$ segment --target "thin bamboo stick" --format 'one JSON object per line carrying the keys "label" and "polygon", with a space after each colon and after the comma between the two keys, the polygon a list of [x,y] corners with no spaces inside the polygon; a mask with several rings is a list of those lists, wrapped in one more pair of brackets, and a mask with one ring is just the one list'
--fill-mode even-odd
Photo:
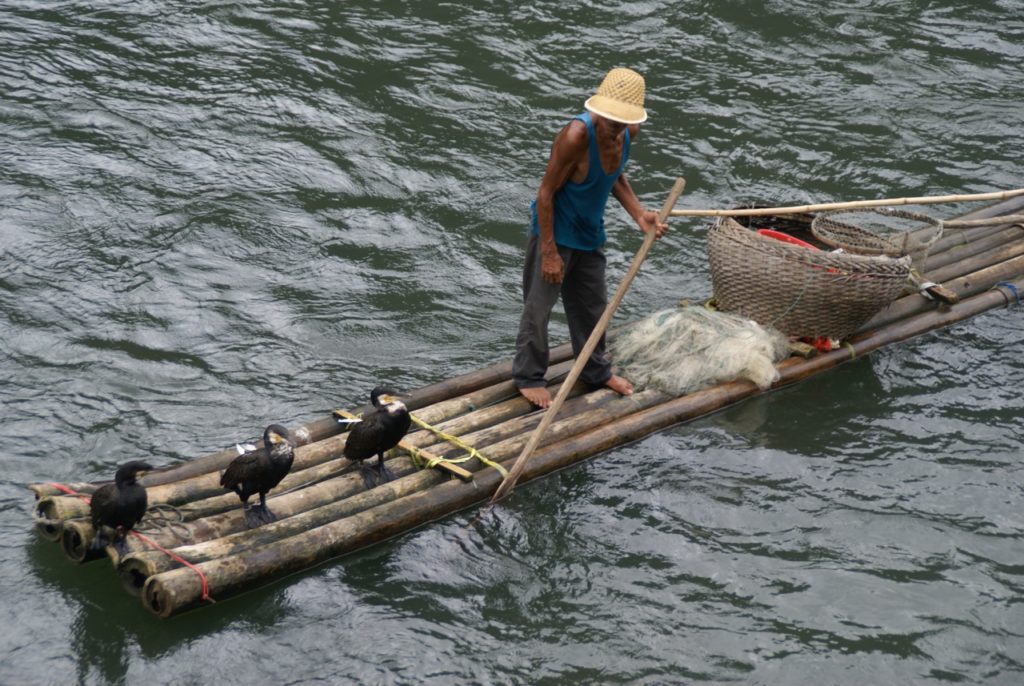
{"label": "thin bamboo stick", "polygon": [[977,194],[911,197],[812,204],[797,206],[789,206],[766,208],[720,209],[677,209],[671,211],[670,216],[677,217],[748,216],[782,215],[848,209],[890,206],[1001,200],[1024,195],[1024,189]]}

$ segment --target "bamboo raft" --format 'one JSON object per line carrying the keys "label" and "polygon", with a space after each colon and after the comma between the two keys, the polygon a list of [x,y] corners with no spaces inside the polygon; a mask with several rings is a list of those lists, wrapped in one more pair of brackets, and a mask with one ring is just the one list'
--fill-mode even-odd
{"label": "bamboo raft", "polygon": [[[345,555],[491,499],[544,415],[518,394],[511,380],[510,360],[412,391],[405,402],[418,422],[387,461],[398,479],[366,491],[356,465],[342,457],[347,428],[338,418],[352,414],[342,410],[291,430],[300,442],[291,471],[268,500],[279,521],[247,530],[237,496],[219,486],[219,474],[237,454],[233,447],[146,474],[140,481],[147,488],[150,510],[138,536],[129,536],[123,557],[110,545],[105,550],[126,590],[139,596],[144,607],[160,617],[168,617]],[[946,306],[915,292],[900,298],[872,318],[838,349],[816,355],[792,356],[777,365],[781,377],[771,388],[785,387],[883,347],[942,328],[996,308],[1019,304],[1024,284],[1024,225],[1016,214],[1024,209],[1024,197],[1012,198],[960,217],[966,228],[946,234],[931,250],[923,277],[950,290],[959,302]],[[532,480],[663,429],[698,418],[764,392],[747,380],[724,383],[678,397],[649,388],[624,398],[607,389],[589,391],[575,385],[521,473],[520,482]],[[59,543],[69,559],[84,563],[104,555],[89,549],[93,538],[87,497],[104,483],[34,483],[36,528],[40,536]],[[569,344],[552,349],[548,377],[554,392],[574,364]]]}

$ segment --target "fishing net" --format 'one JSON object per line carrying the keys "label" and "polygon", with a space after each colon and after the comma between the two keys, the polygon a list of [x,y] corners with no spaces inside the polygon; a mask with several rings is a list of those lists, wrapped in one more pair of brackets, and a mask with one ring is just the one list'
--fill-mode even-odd
{"label": "fishing net", "polygon": [[743,378],[748,379],[764,390],[779,378],[775,363],[785,358],[789,350],[787,338],[780,332],[764,328],[753,321],[736,315],[714,311],[698,306],[656,312],[617,336],[609,344],[609,348],[626,376],[639,386],[652,386],[674,395],[683,395],[715,384]]}
{"label": "fishing net", "polygon": [[893,208],[872,208],[866,209],[833,211],[820,214],[813,219],[811,226],[812,234],[823,243],[833,248],[860,255],[899,257],[910,256],[914,268],[920,268],[927,258],[928,251],[943,234],[943,222],[923,214]]}
{"label": "fishing net", "polygon": [[743,227],[731,218],[724,217],[716,221],[709,233],[708,252],[715,302],[719,310],[739,314],[791,336],[817,338],[822,336],[843,340],[871,317],[901,295],[911,271],[911,258],[831,252],[785,242]]}

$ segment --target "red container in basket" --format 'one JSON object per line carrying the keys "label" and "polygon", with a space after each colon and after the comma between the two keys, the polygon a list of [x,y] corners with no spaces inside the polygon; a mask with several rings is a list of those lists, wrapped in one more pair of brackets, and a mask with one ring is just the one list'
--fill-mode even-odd
{"label": "red container in basket", "polygon": [[817,247],[804,241],[785,233],[770,229],[758,229],[757,232],[760,235],[772,238],[780,241],[814,250],[820,250]]}

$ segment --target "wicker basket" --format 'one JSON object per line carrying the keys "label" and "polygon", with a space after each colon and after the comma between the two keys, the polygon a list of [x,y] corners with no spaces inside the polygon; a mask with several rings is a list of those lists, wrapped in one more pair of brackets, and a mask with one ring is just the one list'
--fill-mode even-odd
{"label": "wicker basket", "polygon": [[899,257],[909,255],[914,266],[920,270],[927,259],[928,251],[943,235],[943,223],[927,215],[896,208],[868,208],[820,213],[812,220],[811,229],[813,236],[826,245],[859,255]]}
{"label": "wicker basket", "polygon": [[720,310],[736,313],[793,336],[808,337],[826,336],[842,340],[901,294],[911,271],[910,257],[868,256],[826,252],[786,243],[745,228],[731,218],[723,217],[714,224],[709,235],[708,250],[715,300]]}

